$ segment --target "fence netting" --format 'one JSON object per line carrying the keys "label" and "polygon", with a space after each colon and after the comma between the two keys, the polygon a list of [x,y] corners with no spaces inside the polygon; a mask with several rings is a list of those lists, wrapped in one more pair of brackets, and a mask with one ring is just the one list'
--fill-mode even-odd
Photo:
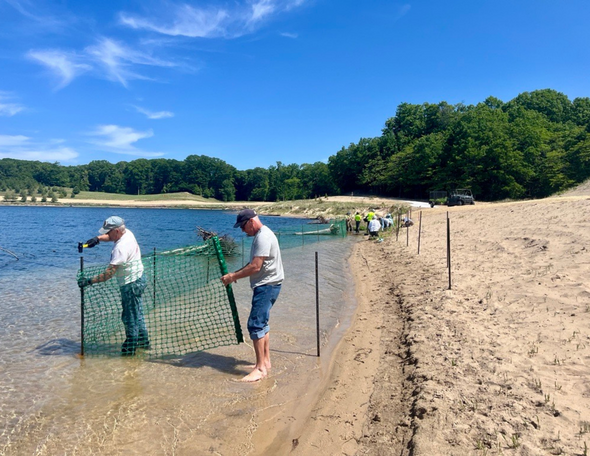
{"label": "fence netting", "polygon": [[[228,272],[219,238],[214,237],[196,246],[147,255],[142,258],[143,272],[146,284],[142,297],[144,318],[149,340],[149,349],[144,349],[141,340],[135,354],[147,357],[159,357],[167,355],[179,355],[244,342],[232,289],[224,287],[219,277]],[[114,276],[111,280],[86,287],[83,291],[83,317],[82,321],[83,351],[85,355],[121,356],[126,337],[122,311],[122,295],[125,291]],[[106,265],[86,267],[78,272],[78,277],[93,277],[105,272]]]}
{"label": "fence netting", "polygon": [[[346,219],[335,219],[320,223],[316,222],[297,225],[287,228],[283,227],[282,229],[275,231],[281,249],[285,249],[309,246],[318,242],[329,241],[338,238],[344,238],[347,236],[346,223]],[[244,238],[242,240],[242,253],[245,253],[251,244],[252,238]]]}

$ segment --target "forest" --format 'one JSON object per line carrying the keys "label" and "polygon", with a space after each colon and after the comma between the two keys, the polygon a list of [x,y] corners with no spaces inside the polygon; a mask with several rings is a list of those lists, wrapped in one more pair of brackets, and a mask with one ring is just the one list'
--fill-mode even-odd
{"label": "forest", "polygon": [[270,167],[239,170],[222,160],[202,155],[189,155],[182,161],[170,159],[141,159],[113,164],[104,160],[96,160],[84,165],[65,166],[61,164],[0,158],[0,191],[21,193],[26,189],[65,187],[72,188],[74,194],[81,190],[128,194],[157,194],[183,191],[223,201],[281,201],[347,193],[370,194],[427,200],[429,191],[469,187],[478,200],[488,201],[545,197],[573,186],[590,177],[590,97],[576,98],[571,102],[566,95],[551,89],[520,93],[507,103],[491,96],[476,105],[439,103],[399,104],[394,117],[386,119],[381,136],[361,139],[330,156],[327,163],[299,164],[284,164],[279,161]]}

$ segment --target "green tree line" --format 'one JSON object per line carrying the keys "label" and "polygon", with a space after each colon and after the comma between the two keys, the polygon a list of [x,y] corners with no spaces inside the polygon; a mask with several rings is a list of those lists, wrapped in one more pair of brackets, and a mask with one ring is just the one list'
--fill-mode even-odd
{"label": "green tree line", "polygon": [[492,96],[477,105],[451,105],[445,102],[417,104],[402,103],[397,108],[395,116],[386,120],[381,136],[361,139],[329,157],[328,163],[298,164],[283,165],[280,161],[271,167],[239,170],[220,159],[190,154],[184,161],[169,159],[140,159],[115,163],[97,159],[85,165],[72,166],[4,158],[0,160],[0,191],[22,191],[36,186],[69,187],[79,190],[131,194],[154,194],[184,191],[225,201],[277,201],[353,192],[365,192],[391,196],[426,199],[430,190],[449,190],[459,187],[470,187],[478,199],[491,201],[508,198],[514,199],[543,197],[568,188],[590,177],[590,97],[570,99],[565,95],[549,88],[520,94],[506,103]]}

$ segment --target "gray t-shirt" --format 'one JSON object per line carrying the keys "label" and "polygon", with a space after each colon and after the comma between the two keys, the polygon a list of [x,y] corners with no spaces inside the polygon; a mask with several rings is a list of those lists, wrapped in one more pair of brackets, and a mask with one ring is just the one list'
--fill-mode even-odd
{"label": "gray t-shirt", "polygon": [[262,285],[277,285],[281,284],[284,278],[283,268],[278,240],[273,232],[266,226],[262,226],[255,236],[252,245],[250,255],[250,262],[255,257],[266,257],[259,272],[249,277],[251,288],[255,288]]}

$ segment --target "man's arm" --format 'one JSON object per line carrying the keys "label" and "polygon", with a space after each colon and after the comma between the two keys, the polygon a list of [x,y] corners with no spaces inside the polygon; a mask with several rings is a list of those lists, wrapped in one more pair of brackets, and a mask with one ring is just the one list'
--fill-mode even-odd
{"label": "man's arm", "polygon": [[84,243],[84,248],[92,248],[101,243],[99,242],[105,242],[109,241],[109,237],[108,234],[103,234],[105,235],[100,235],[92,238],[88,240]]}
{"label": "man's arm", "polygon": [[248,277],[260,271],[261,268],[266,257],[254,257],[252,261],[242,268],[232,273],[229,273],[221,277],[221,280],[226,286],[242,278]]}
{"label": "man's arm", "polygon": [[110,264],[103,273],[97,275],[93,277],[85,277],[82,275],[78,280],[78,285],[80,288],[84,288],[93,284],[107,281],[115,274],[118,267],[117,265]]}
{"label": "man's arm", "polygon": [[104,282],[108,280],[114,276],[119,266],[110,264],[104,272],[90,279],[92,284],[93,283],[97,283]]}

